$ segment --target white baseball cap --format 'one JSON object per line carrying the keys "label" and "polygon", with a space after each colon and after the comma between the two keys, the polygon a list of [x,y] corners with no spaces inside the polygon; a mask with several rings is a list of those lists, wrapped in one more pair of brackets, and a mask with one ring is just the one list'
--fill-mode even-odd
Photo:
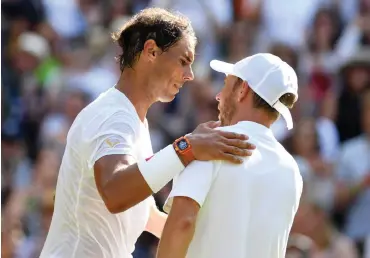
{"label": "white baseball cap", "polygon": [[49,56],[50,52],[50,49],[48,41],[42,36],[38,34],[31,32],[24,32],[19,36],[18,41],[18,46],[21,50],[31,54],[37,58],[41,60]]}
{"label": "white baseball cap", "polygon": [[291,93],[295,95],[298,100],[298,81],[297,76],[293,68],[276,56],[268,53],[260,53],[245,58],[234,64],[232,64],[216,60],[211,61],[210,65],[213,70],[238,77],[244,81],[246,81],[251,89],[282,115],[285,120],[289,130],[293,128],[293,123],[291,114],[289,108],[280,102],[278,98],[287,93]]}

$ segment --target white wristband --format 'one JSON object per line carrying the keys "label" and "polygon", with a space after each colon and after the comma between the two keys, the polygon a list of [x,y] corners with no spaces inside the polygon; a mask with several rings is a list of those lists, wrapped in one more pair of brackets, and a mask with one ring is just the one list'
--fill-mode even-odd
{"label": "white wristband", "polygon": [[153,157],[148,160],[142,160],[137,163],[139,169],[145,180],[153,192],[156,193],[160,190],[171,180],[185,168],[171,144],[160,151],[156,153]]}

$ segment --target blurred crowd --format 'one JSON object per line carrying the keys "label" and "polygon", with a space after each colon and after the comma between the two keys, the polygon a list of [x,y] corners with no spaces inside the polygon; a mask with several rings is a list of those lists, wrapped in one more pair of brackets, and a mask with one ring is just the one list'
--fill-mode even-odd
{"label": "blurred crowd", "polygon": [[[1,149],[1,203],[2,207],[1,258],[37,258],[41,250],[53,212],[53,195],[66,137],[69,128],[78,113],[101,93],[114,85],[120,76],[119,68],[115,58],[119,53],[119,49],[110,38],[111,33],[118,30],[133,14],[150,5],[179,11],[190,18],[199,40],[196,58],[193,68],[196,79],[186,85],[172,103],[153,105],[148,116],[154,152],[170,143],[177,137],[189,132],[199,123],[217,119],[218,113],[215,95],[223,85],[223,77],[209,70],[209,61],[214,58],[232,62],[257,52],[270,52],[282,58],[295,69],[299,77],[300,98],[293,112],[296,127],[288,132],[283,121],[278,120],[273,126],[274,135],[291,153],[299,165],[304,181],[304,191],[288,244],[287,257],[340,258],[370,257],[370,0],[134,0],[1,0],[1,6],[1,98]],[[143,233],[137,245],[134,258],[153,258],[158,240],[148,233]],[[170,184],[155,196],[160,208],[171,188]]]}

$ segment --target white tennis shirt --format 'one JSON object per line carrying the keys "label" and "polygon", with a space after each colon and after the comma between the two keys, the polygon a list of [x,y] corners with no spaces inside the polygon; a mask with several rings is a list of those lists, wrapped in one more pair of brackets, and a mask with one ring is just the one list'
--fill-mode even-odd
{"label": "white tennis shirt", "polygon": [[184,196],[194,199],[201,207],[197,219],[195,233],[188,250],[186,258],[284,258],[289,234],[299,204],[303,183],[298,167],[292,156],[288,153],[274,137],[271,130],[259,124],[251,122],[241,122],[237,124],[219,129],[245,134],[250,137],[250,142],[257,146],[252,155],[243,164],[237,165],[220,161],[206,162],[194,161],[174,180],[174,185],[164,207],[165,211],[169,212],[174,196]]}
{"label": "white tennis shirt", "polygon": [[68,134],[66,147],[58,177],[54,212],[49,232],[40,257],[45,258],[129,258],[134,250],[135,243],[145,227],[149,217],[150,206],[154,201],[153,197],[148,198],[125,212],[117,214],[111,214],[107,209],[96,187],[93,168],[94,163],[103,156],[113,154],[126,154],[131,155],[137,160],[149,157],[153,154],[147,123],[141,122],[134,107],[124,94],[113,87],[101,95],[77,116]]}

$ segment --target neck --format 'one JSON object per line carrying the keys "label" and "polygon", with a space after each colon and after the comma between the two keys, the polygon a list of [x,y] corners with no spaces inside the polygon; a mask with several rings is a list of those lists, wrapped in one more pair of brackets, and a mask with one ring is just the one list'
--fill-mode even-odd
{"label": "neck", "polygon": [[251,112],[246,111],[242,112],[238,112],[234,115],[232,120],[231,121],[231,125],[233,125],[241,121],[249,121],[257,123],[262,125],[268,128],[270,128],[270,127],[273,122],[268,116],[268,115],[263,112],[263,111],[255,109],[252,109]]}
{"label": "neck", "polygon": [[128,68],[126,68],[122,73],[118,82],[116,86],[117,90],[121,91],[130,101],[135,108],[138,115],[141,121],[144,121],[149,108],[155,101],[147,92],[149,81],[147,77],[143,75],[139,76],[135,70]]}

